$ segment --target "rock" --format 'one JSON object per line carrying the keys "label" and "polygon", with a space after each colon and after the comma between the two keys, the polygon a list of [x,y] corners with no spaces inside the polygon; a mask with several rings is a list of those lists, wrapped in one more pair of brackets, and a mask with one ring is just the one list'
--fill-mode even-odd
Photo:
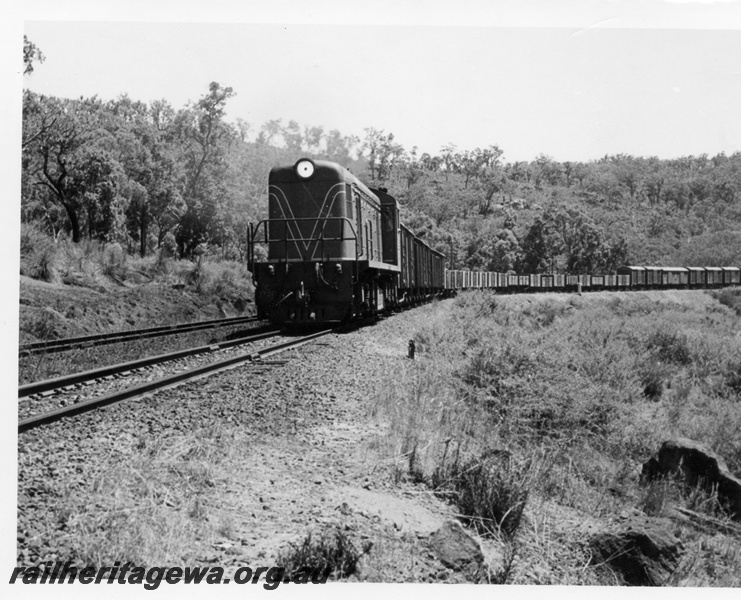
{"label": "rock", "polygon": [[717,488],[718,498],[721,503],[729,508],[734,519],[741,520],[741,481],[730,472],[724,460],[719,456],[700,443],[684,438],[676,438],[664,442],[659,450],[657,458],[651,458],[643,465],[642,478],[650,480],[666,476],[677,476],[690,486],[703,485],[710,488]]}
{"label": "rock", "polygon": [[484,556],[480,544],[464,531],[460,523],[456,521],[447,521],[429,537],[429,544],[435,555],[445,566],[457,571],[480,568],[484,561]]}
{"label": "rock", "polygon": [[661,586],[677,567],[683,548],[682,542],[672,535],[662,521],[645,517],[633,517],[622,521],[615,530],[597,534],[591,538],[589,543],[592,553],[591,564],[606,564],[622,577],[626,584],[637,586]]}

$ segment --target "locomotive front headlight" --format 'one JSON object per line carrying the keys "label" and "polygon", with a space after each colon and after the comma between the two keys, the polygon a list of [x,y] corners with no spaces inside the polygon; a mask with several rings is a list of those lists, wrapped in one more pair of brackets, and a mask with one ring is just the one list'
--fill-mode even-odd
{"label": "locomotive front headlight", "polygon": [[312,177],[315,171],[315,165],[311,160],[307,159],[301,159],[296,163],[295,167],[295,171],[298,177],[302,179],[308,179]]}

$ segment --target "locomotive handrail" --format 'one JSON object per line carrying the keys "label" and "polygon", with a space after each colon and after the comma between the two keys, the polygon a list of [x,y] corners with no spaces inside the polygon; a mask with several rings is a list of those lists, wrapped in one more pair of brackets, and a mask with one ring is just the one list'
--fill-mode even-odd
{"label": "locomotive handrail", "polygon": [[[341,242],[353,240],[355,248],[355,262],[359,261],[358,244],[358,237],[351,220],[345,217],[298,217],[296,218],[274,218],[261,220],[255,225],[250,224],[250,229],[248,245],[248,267],[251,271],[254,264],[254,253],[255,245],[259,244],[284,243],[284,260],[288,263],[288,242],[321,242],[321,260],[325,259],[325,241]],[[288,224],[296,223],[296,231],[301,232],[298,222],[312,222],[317,223],[322,222],[319,234],[312,237],[294,236]],[[338,221],[342,222],[341,233],[339,237],[333,236],[327,237],[324,232],[329,221],[334,222]],[[273,240],[270,236],[269,226],[276,223],[282,223],[286,225],[282,239],[279,235]],[[345,222],[349,225],[351,236],[345,236]],[[262,239],[258,239],[260,228],[264,229]],[[278,257],[277,262],[283,262]],[[292,234],[289,239],[288,233]]]}

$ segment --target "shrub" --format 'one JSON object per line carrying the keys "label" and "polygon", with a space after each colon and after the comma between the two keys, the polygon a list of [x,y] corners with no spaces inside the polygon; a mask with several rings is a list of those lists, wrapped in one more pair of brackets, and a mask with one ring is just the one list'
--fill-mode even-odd
{"label": "shrub", "polygon": [[726,386],[735,394],[741,394],[741,359],[735,363],[730,363],[728,366],[724,377]]}
{"label": "shrub", "polygon": [[658,357],[662,360],[679,365],[688,365],[692,360],[692,355],[688,339],[686,335],[675,331],[668,331],[664,329],[659,329],[649,336],[647,343],[647,348],[656,352]]}
{"label": "shrub", "polygon": [[33,319],[29,323],[26,327],[26,331],[35,337],[41,340],[54,339],[59,338],[60,334],[57,328],[58,320],[57,314],[51,308],[45,308]]}
{"label": "shrub", "polygon": [[47,282],[56,282],[58,279],[58,273],[55,265],[56,261],[56,247],[52,244],[46,244],[40,248],[33,256],[29,262],[26,272],[27,276]]}
{"label": "shrub", "polygon": [[200,294],[203,291],[203,287],[207,279],[207,275],[202,255],[199,255],[195,262],[186,270],[185,275],[186,282],[193,285],[196,292]]}
{"label": "shrub", "polygon": [[525,475],[530,465],[519,465],[514,462],[510,453],[502,450],[491,450],[476,458],[461,463],[458,458],[447,464],[443,463],[433,474],[431,483],[439,493],[452,497],[466,521],[482,534],[513,539],[518,531],[529,494]]}
{"label": "shrub", "polygon": [[115,243],[104,246],[102,260],[102,272],[108,277],[120,283],[126,278],[126,257],[122,248],[119,244]]}
{"label": "shrub", "polygon": [[47,282],[55,282],[59,279],[56,266],[57,258],[57,247],[53,239],[36,226],[28,224],[22,224],[20,241],[21,249],[21,274]]}
{"label": "shrub", "polygon": [[219,297],[252,293],[254,289],[251,282],[251,277],[245,265],[232,261],[221,261],[219,262],[209,262],[204,265],[205,278],[206,282],[205,291]]}
{"label": "shrub", "polygon": [[664,389],[666,377],[664,368],[660,362],[654,360],[646,363],[639,368],[640,376],[643,387],[643,395],[652,400],[658,400],[662,396]]}
{"label": "shrub", "polygon": [[487,345],[478,350],[464,368],[460,371],[459,376],[463,382],[476,388],[484,390],[492,396],[499,398],[505,398],[514,393],[517,388],[517,381],[526,377],[534,371],[535,366],[533,358],[523,350],[524,344],[521,340],[513,340],[502,347]]}
{"label": "shrub", "polygon": [[572,308],[567,304],[550,300],[538,302],[524,309],[523,314],[531,318],[534,326],[539,327],[547,327],[553,324],[557,318],[562,317],[568,313]]}
{"label": "shrub", "polygon": [[279,554],[276,562],[276,566],[283,568],[287,574],[294,574],[300,570],[309,569],[315,573],[321,572],[325,578],[331,576],[336,579],[345,578],[356,572],[358,560],[362,556],[343,532],[337,529],[333,529],[318,536],[314,536],[310,533],[299,545],[292,546],[290,550]]}
{"label": "shrub", "polygon": [[741,316],[741,288],[726,288],[722,290],[712,292],[713,297],[719,302],[724,305],[735,311],[737,315]]}

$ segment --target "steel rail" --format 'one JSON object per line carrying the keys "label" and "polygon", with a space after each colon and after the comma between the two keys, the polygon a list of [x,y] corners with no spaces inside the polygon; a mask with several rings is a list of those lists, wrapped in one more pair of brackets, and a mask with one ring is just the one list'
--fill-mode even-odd
{"label": "steel rail", "polygon": [[318,338],[334,332],[336,328],[331,328],[314,333],[295,340],[285,342],[251,353],[242,354],[153,381],[144,383],[99,397],[91,399],[69,406],[29,417],[18,422],[18,433],[24,432],[39,426],[124,400],[137,397],[190,380],[230,368],[244,362],[253,362],[259,365],[262,357],[268,357],[283,351],[300,347]]}
{"label": "steel rail", "polygon": [[21,398],[108,376],[119,374],[124,372],[195,355],[207,353],[274,336],[281,332],[278,328],[269,331],[214,344],[201,346],[184,350],[167,353],[81,372],[66,376],[24,384],[18,388],[18,397]]}
{"label": "steel rail", "polygon": [[25,344],[19,346],[19,354],[29,354],[41,352],[49,352],[60,351],[77,347],[84,347],[100,345],[150,337],[162,336],[224,326],[236,325],[256,321],[258,317],[250,316],[228,318],[160,326],[135,330],[111,332],[36,342]]}

